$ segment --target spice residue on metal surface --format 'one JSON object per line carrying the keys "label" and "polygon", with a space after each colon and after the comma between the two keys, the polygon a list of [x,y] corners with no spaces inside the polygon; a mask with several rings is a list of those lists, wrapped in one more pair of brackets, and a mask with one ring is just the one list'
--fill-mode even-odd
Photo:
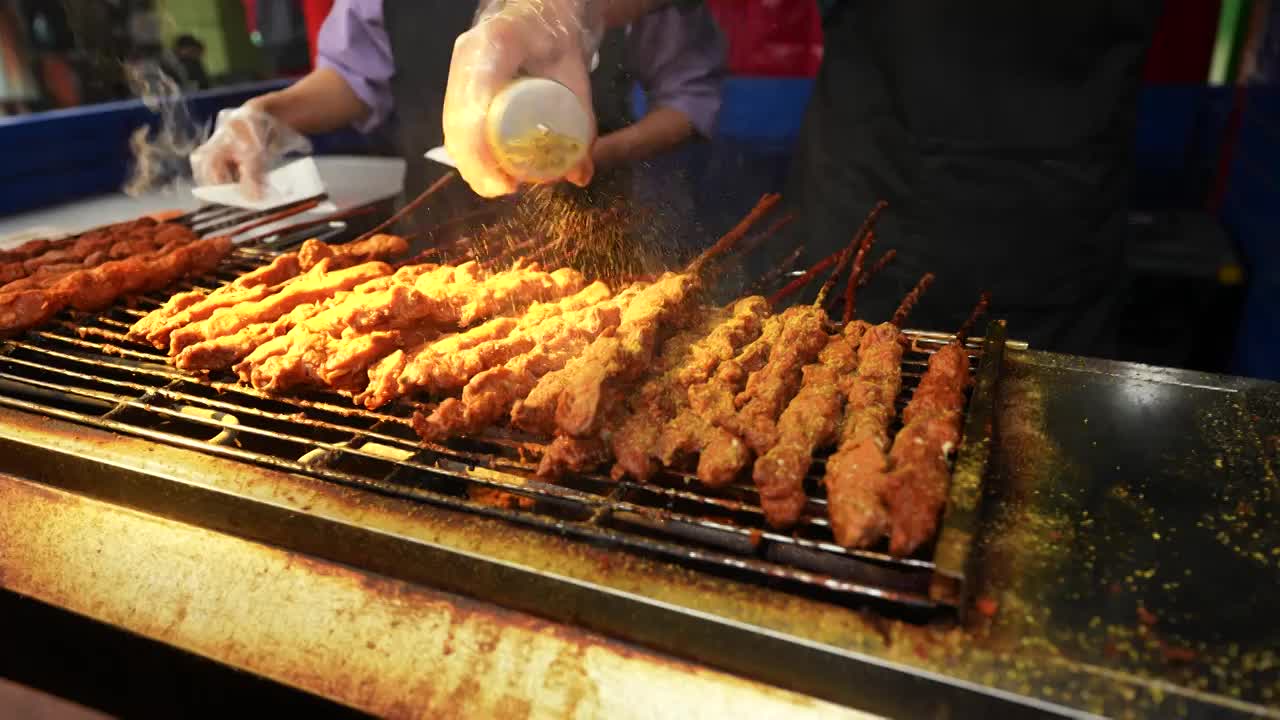
{"label": "spice residue on metal surface", "polygon": [[[1137,688],[1131,715],[1171,714],[1186,703],[1186,691],[1201,691],[1253,703],[1271,704],[1280,694],[1280,668],[1275,664],[1274,629],[1256,626],[1257,618],[1274,616],[1274,594],[1253,592],[1254,585],[1276,587],[1277,529],[1263,508],[1275,507],[1274,478],[1260,471],[1235,396],[1207,388],[1136,388],[1104,375],[1101,383],[1077,387],[1074,370],[1049,363],[1030,372],[1012,372],[1004,380],[996,468],[1001,496],[983,548],[987,580],[984,596],[999,599],[999,611],[989,623],[977,623],[991,647],[1019,647],[1020,654],[1043,653],[1046,667],[1061,663],[1101,677],[1120,678]],[[1150,455],[1146,462],[1132,461],[1127,453]],[[1069,434],[1054,428],[1079,427]]]}

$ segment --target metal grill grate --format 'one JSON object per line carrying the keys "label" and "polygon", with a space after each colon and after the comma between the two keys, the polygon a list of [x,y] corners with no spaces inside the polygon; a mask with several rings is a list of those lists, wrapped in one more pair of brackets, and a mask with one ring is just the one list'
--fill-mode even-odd
{"label": "metal grill grate", "polygon": [[[502,431],[441,445],[422,443],[408,425],[408,418],[423,405],[403,399],[380,413],[357,408],[341,397],[319,394],[275,398],[238,383],[229,375],[200,378],[172,368],[161,351],[125,340],[127,327],[166,299],[152,295],[98,314],[66,314],[53,326],[0,346],[0,405],[439,506],[496,517],[580,538],[647,552],[695,566],[848,602],[870,598],[922,610],[940,606],[928,593],[935,567],[928,550],[913,558],[896,558],[877,550],[845,550],[832,542],[821,484],[813,475],[806,481],[810,506],[799,526],[789,534],[773,531],[765,524],[755,488],[748,482],[711,492],[683,473],[662,473],[649,482],[613,481],[601,474],[574,474],[552,485],[533,476],[543,446],[538,440]],[[908,401],[932,352],[951,339],[946,334],[911,332],[903,369],[904,388],[898,406]],[[209,289],[263,263],[275,252],[259,246],[237,248],[214,275],[196,284]],[[972,364],[980,360],[982,339],[969,340]]]}

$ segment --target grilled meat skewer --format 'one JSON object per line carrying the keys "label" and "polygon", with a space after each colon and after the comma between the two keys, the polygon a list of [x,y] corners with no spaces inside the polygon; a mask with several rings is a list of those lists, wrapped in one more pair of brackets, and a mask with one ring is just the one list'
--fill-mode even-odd
{"label": "grilled meat skewer", "polygon": [[874,543],[888,531],[889,519],[886,503],[890,488],[888,469],[889,428],[896,414],[894,402],[901,389],[902,334],[898,326],[932,279],[928,273],[903,301],[890,321],[865,330],[860,344],[857,371],[847,390],[845,416],[838,448],[828,460],[823,480],[827,490],[829,519],[836,542],[845,547],[864,547]]}
{"label": "grilled meat skewer", "polygon": [[720,486],[732,481],[750,461],[750,454],[767,452],[776,440],[776,421],[786,404],[798,390],[802,378],[801,369],[815,358],[827,341],[827,317],[819,306],[794,306],[781,313],[779,334],[764,365],[748,377],[745,388],[734,397],[732,412],[727,403],[721,402],[712,422],[729,433],[731,437],[722,436],[704,449],[698,468],[699,479],[712,486]]}
{"label": "grilled meat skewer", "polygon": [[[768,448],[754,447],[758,455],[753,471],[753,479],[760,494],[761,506],[767,522],[775,528],[789,528],[797,522],[806,504],[803,482],[817,449],[835,440],[843,414],[844,389],[858,364],[858,348],[868,325],[863,322],[850,322],[847,316],[842,333],[828,338],[826,345],[818,354],[817,361],[803,368],[799,389],[778,418],[775,439]],[[838,278],[845,263],[853,255],[853,262],[845,295],[846,317],[852,309],[857,287],[869,280],[871,273],[864,274],[863,269],[866,258],[874,242],[873,224],[884,204],[880,203],[873,211],[838,264],[835,271],[819,293],[814,305],[820,308],[824,303],[824,296]]]}
{"label": "grilled meat skewer", "polygon": [[812,463],[814,452],[837,438],[845,398],[843,388],[858,365],[858,349],[868,324],[859,321],[847,324],[841,334],[831,336],[815,362],[804,368],[801,388],[779,417],[776,442],[764,453],[759,455],[753,467],[753,479],[759,491],[762,510],[768,523],[775,528],[784,529],[793,526],[799,519],[806,502],[803,482]]}
{"label": "grilled meat skewer", "polygon": [[990,298],[985,294],[954,340],[930,356],[927,368],[911,400],[903,412],[904,425],[895,438],[889,456],[892,469],[890,474],[891,488],[887,501],[891,527],[890,553],[902,556],[909,555],[934,536],[950,480],[949,457],[960,441],[966,390],[971,382],[968,355],[963,346],[969,330],[986,309]]}
{"label": "grilled meat skewer", "polygon": [[769,309],[764,297],[752,296],[740,300],[732,305],[729,317],[718,323],[702,338],[693,343],[684,357],[666,372],[647,381],[632,400],[630,409],[610,435],[610,446],[616,461],[612,474],[616,478],[628,475],[646,481],[656,470],[657,450],[663,427],[688,407],[688,387],[696,383],[705,382],[720,363],[730,359],[742,346],[758,337]]}
{"label": "grilled meat skewer", "polygon": [[580,355],[597,337],[616,328],[626,307],[645,286],[637,283],[618,293],[614,298],[549,318],[529,330],[538,340],[532,349],[502,364],[479,373],[468,382],[460,398],[445,398],[429,416],[415,415],[414,427],[424,439],[431,441],[478,432],[508,416],[519,426],[517,408],[545,376],[563,368],[570,360]]}
{"label": "grilled meat skewer", "polygon": [[301,270],[296,253],[289,253],[276,258],[269,264],[245,274],[211,292],[193,290],[176,294],[162,306],[137,321],[129,330],[128,338],[138,341],[145,341],[160,349],[168,347],[170,333],[191,323],[206,319],[217,310],[236,303],[241,299],[236,296],[247,293],[254,288],[260,288],[252,299],[261,299],[263,290],[296,277]]}
{"label": "grilled meat skewer", "polygon": [[188,243],[178,240],[171,242],[170,246],[150,254],[107,262],[93,268],[70,273],[48,288],[0,295],[0,334],[6,334],[41,325],[67,306],[86,311],[102,310],[119,296],[158,289],[185,275],[209,272],[232,248],[227,238],[212,238]]}
{"label": "grilled meat skewer", "polygon": [[[363,283],[350,290],[340,291],[329,297],[310,303],[300,305],[279,318],[265,322],[252,324],[234,333],[202,341],[187,347],[171,359],[175,366],[186,370],[207,371],[229,369],[251,353],[285,334],[304,321],[344,302],[353,294],[370,293],[384,290],[396,282],[414,278],[431,270],[436,266],[423,265],[404,270]],[[271,292],[274,288],[267,288],[266,292]]]}
{"label": "grilled meat skewer", "polygon": [[211,292],[195,290],[177,294],[161,307],[142,318],[130,328],[128,335],[131,339],[148,342],[158,348],[168,348],[172,332],[208,318],[223,308],[260,300],[280,290],[279,286],[298,277],[301,272],[309,271],[326,259],[326,270],[338,270],[367,261],[388,259],[407,251],[407,242],[402,238],[386,235],[374,235],[367,240],[332,246],[314,239],[307,240],[299,251],[278,256],[266,265],[243,275]]}
{"label": "grilled meat skewer", "polygon": [[[323,375],[337,376],[332,363],[337,362],[345,338],[366,335],[360,348],[370,363],[377,358],[367,358],[369,353],[386,347],[400,337],[389,335],[387,331],[418,326],[421,333],[441,326],[430,322],[431,316],[447,314],[452,306],[447,296],[462,286],[471,287],[482,279],[479,269],[473,262],[458,266],[407,266],[357,287],[356,291],[290,330],[285,334],[257,348],[234,368],[243,380],[260,389],[277,391],[297,385],[324,386],[330,382]],[[344,367],[348,367],[355,358],[348,352],[340,354]],[[348,380],[354,384],[354,374]]]}
{"label": "grilled meat skewer", "polygon": [[[544,322],[569,312],[583,309],[607,300],[612,294],[603,282],[595,282],[579,291],[555,301],[540,302],[533,305],[511,325],[507,326],[508,318],[500,318],[460,334],[466,347],[473,347],[487,342],[494,343],[529,330]],[[354,399],[372,410],[403,394],[401,379],[409,364],[429,366],[429,362],[445,363],[449,360],[445,351],[453,345],[439,346],[433,343],[425,343],[420,346],[397,351],[370,368],[367,389]],[[491,352],[489,366],[502,364]],[[435,374],[428,368],[422,375],[429,377]],[[510,327],[504,332],[503,327]]]}
{"label": "grilled meat skewer", "polygon": [[[629,397],[624,399],[615,393],[606,402],[606,417],[598,434],[585,437],[559,435],[546,450],[538,469],[538,475],[545,477],[557,477],[565,470],[583,471],[606,461],[614,447],[621,442],[624,453],[627,438],[642,444],[645,439],[634,434],[635,428],[627,428],[628,421],[634,419],[633,410],[639,410],[645,416],[666,413],[674,402],[672,385],[676,373],[690,354],[695,343],[707,337],[716,326],[727,318],[724,309],[717,309],[706,314],[695,327],[678,332],[667,339],[655,356],[656,366],[646,380],[640,383]],[[639,452],[633,445],[630,451]]]}
{"label": "grilled meat skewer", "polygon": [[[514,418],[528,426],[536,426],[544,432],[554,430],[567,435],[582,437],[598,433],[603,424],[606,396],[610,391],[619,391],[642,376],[652,360],[654,351],[667,334],[687,324],[702,286],[702,272],[712,260],[728,250],[747,233],[752,225],[779,201],[779,195],[766,195],[739,224],[698,257],[681,273],[667,273],[639,293],[624,313],[616,333],[597,338],[582,356],[572,361],[563,369],[545,376],[526,400],[515,409],[522,418]],[[545,420],[554,417],[554,427]]]}
{"label": "grilled meat skewer", "polygon": [[[698,478],[705,484],[714,487],[727,483],[732,477],[724,478],[711,472],[711,468],[749,462],[746,446],[736,437],[723,428],[718,420],[732,417],[736,410],[734,399],[751,374],[764,366],[785,325],[781,315],[764,319],[759,336],[745,345],[736,356],[720,364],[704,382],[689,384],[687,392],[689,407],[680,411],[662,430],[656,447],[658,460],[667,467],[674,466],[682,456],[699,454]],[[706,452],[715,447],[715,455]]]}
{"label": "grilled meat skewer", "polygon": [[176,355],[189,346],[205,340],[235,333],[252,324],[272,321],[300,305],[324,300],[337,292],[350,289],[362,283],[391,273],[390,266],[382,262],[372,262],[328,273],[328,260],[317,265],[297,281],[286,285],[278,292],[268,294],[252,302],[241,302],[217,310],[205,320],[190,324],[170,333],[170,353]]}
{"label": "grilled meat skewer", "polygon": [[851,245],[840,254],[833,272],[820,289],[813,305],[788,308],[779,316],[781,324],[777,341],[772,345],[767,362],[748,377],[745,388],[733,398],[735,410],[731,412],[723,394],[713,417],[704,416],[729,434],[720,435],[704,448],[698,467],[699,480],[714,486],[728,484],[750,461],[750,454],[764,455],[776,444],[778,437],[778,421],[787,405],[800,389],[803,381],[803,368],[815,359],[828,342],[828,319],[823,307],[827,295],[857,250],[854,274],[859,274],[870,242],[869,229],[882,206],[878,206]]}

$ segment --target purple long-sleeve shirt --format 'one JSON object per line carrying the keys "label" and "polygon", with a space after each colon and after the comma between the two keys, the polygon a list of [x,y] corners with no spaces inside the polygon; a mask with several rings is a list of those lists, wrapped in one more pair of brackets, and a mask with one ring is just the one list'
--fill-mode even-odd
{"label": "purple long-sleeve shirt", "polygon": [[[720,105],[720,85],[724,73],[725,43],[707,9],[701,5],[693,9],[664,8],[643,17],[628,28],[625,56],[626,68],[647,94],[649,108],[666,107],[682,112],[701,135],[710,136]],[[319,32],[317,66],[336,70],[372,112],[356,129],[367,132],[384,124],[394,108],[390,82],[395,73],[389,38],[383,23],[383,0],[337,0]]]}

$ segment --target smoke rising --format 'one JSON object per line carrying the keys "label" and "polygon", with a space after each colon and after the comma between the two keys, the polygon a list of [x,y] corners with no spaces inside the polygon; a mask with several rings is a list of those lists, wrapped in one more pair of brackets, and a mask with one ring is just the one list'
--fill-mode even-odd
{"label": "smoke rising", "polygon": [[134,196],[151,191],[172,187],[180,180],[191,177],[189,155],[208,137],[208,126],[197,123],[192,116],[177,84],[156,62],[139,62],[126,65],[125,72],[130,89],[158,118],[154,125],[141,125],[130,136],[130,148],[133,159],[130,175],[123,188],[126,194]]}

